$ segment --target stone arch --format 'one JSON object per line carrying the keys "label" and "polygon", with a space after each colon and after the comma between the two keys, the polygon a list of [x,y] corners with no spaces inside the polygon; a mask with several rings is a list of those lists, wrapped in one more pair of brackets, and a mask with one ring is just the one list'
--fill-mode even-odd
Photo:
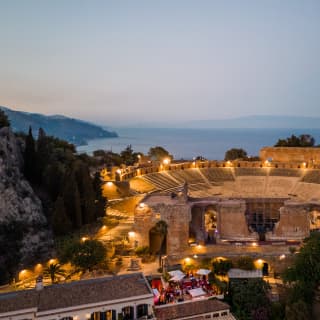
{"label": "stone arch", "polygon": [[[156,229],[154,225],[149,231],[149,248],[151,253],[154,254],[158,254],[161,252],[162,254],[166,254],[167,250],[167,236],[166,234],[164,238],[162,243],[162,236]],[[161,247],[162,244],[162,249]]]}
{"label": "stone arch", "polygon": [[204,240],[208,243],[215,243],[216,236],[218,232],[217,226],[218,218],[218,213],[216,209],[213,205],[210,205],[205,208],[204,215],[204,226],[206,239]]}
{"label": "stone arch", "polygon": [[216,205],[208,203],[209,204],[195,204],[191,209],[191,220],[189,224],[189,238],[191,242],[193,241],[203,243],[215,243],[215,239],[217,234],[218,216]]}
{"label": "stone arch", "polygon": [[319,230],[320,228],[320,209],[318,208],[313,208],[313,209],[309,211],[310,223],[310,229],[313,230]]}

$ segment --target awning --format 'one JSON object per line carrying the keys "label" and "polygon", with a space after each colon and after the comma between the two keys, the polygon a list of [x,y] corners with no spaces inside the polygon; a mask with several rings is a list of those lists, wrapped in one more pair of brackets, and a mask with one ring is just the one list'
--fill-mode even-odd
{"label": "awning", "polygon": [[206,295],[206,292],[201,288],[196,288],[194,289],[188,290],[188,291],[192,297],[197,297],[201,296]]}
{"label": "awning", "polygon": [[171,277],[178,276],[183,276],[181,275],[185,276],[185,274],[180,270],[173,270],[175,271],[170,271],[168,272]]}
{"label": "awning", "polygon": [[152,288],[154,296],[159,297],[160,295],[160,294],[157,288],[153,288],[153,290]]}
{"label": "awning", "polygon": [[170,281],[180,281],[186,276],[183,274],[179,275],[176,275],[171,278]]}
{"label": "awning", "polygon": [[212,270],[207,269],[199,269],[196,273],[196,274],[201,275],[207,275],[212,272],[210,271]]}

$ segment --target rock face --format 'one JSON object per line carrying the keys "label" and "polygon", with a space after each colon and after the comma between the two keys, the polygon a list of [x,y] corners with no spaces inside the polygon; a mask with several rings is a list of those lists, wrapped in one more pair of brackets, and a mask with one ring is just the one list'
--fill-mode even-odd
{"label": "rock face", "polygon": [[43,251],[48,245],[48,232],[46,228],[47,223],[46,218],[43,213],[41,201],[36,195],[29,183],[24,177],[21,171],[23,163],[22,151],[23,149],[23,142],[15,136],[9,128],[2,128],[0,131],[0,223],[7,220],[11,221],[13,220],[23,223],[26,231],[23,240],[23,245],[21,250],[22,258],[22,263],[30,260]]}

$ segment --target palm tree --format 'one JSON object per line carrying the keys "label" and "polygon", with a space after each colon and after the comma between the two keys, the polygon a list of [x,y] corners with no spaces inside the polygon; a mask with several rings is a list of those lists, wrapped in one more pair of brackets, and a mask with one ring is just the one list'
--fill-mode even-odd
{"label": "palm tree", "polygon": [[159,234],[160,236],[160,241],[159,260],[159,266],[161,266],[161,263],[162,255],[164,252],[166,236],[168,231],[168,227],[167,223],[163,220],[161,220],[157,222],[154,228],[155,232]]}
{"label": "palm tree", "polygon": [[55,281],[56,283],[57,276],[64,276],[66,275],[66,271],[62,268],[60,264],[56,263],[51,263],[44,271],[44,275],[47,276],[49,276],[51,279],[51,281],[52,285]]}

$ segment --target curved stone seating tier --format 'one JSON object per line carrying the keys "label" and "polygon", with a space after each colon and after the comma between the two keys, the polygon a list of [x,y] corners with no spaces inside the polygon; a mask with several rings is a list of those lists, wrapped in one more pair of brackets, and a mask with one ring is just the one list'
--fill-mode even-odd
{"label": "curved stone seating tier", "polygon": [[234,172],[236,176],[266,176],[268,172],[268,168],[234,168]]}
{"label": "curved stone seating tier", "polygon": [[312,183],[320,184],[320,170],[308,170],[304,176],[303,176],[302,180],[303,182]]}
{"label": "curved stone seating tier", "polygon": [[130,188],[138,192],[143,193],[147,193],[156,190],[156,187],[152,184],[147,181],[146,180],[139,177],[136,177],[130,180]]}
{"label": "curved stone seating tier", "polygon": [[320,199],[320,187],[318,184],[314,184],[302,182],[298,182],[296,186],[292,191],[292,196],[295,196],[305,201],[313,199]]}
{"label": "curved stone seating tier", "polygon": [[155,186],[155,188],[159,190],[163,190],[170,189],[178,187],[178,186],[182,184],[174,180],[168,175],[165,173],[159,172],[161,173],[153,173],[141,176],[141,180],[142,179]]}
{"label": "curved stone seating tier", "polygon": [[232,191],[232,196],[248,196],[250,197],[255,196],[264,195],[265,191],[266,179],[263,177],[248,177],[244,176],[242,177],[238,177],[234,183],[225,184],[224,187],[225,190],[230,189],[228,190]]}
{"label": "curved stone seating tier", "polygon": [[173,178],[178,181],[182,184],[185,182],[186,182],[189,184],[204,183],[206,182],[200,172],[199,169],[195,168],[194,169],[190,169],[171,171],[167,171],[167,174]]}
{"label": "curved stone seating tier", "polygon": [[230,181],[234,181],[234,177],[231,168],[203,168],[199,170],[201,171],[201,173],[205,176],[208,181],[213,182],[219,182]]}
{"label": "curved stone seating tier", "polygon": [[130,184],[131,189],[140,192],[148,193],[153,191],[174,192],[180,189],[186,181],[188,184],[188,190],[190,196],[199,198],[216,196],[223,197],[285,197],[296,198],[301,200],[320,199],[320,170],[308,169],[274,168],[236,168],[214,167],[212,168],[197,168],[165,171],[147,174],[131,179]]}
{"label": "curved stone seating tier", "polygon": [[276,176],[293,177],[301,177],[302,173],[302,171],[298,169],[279,168],[270,168],[269,175],[270,176]]}
{"label": "curved stone seating tier", "polygon": [[222,191],[221,193],[222,187],[220,186],[216,186],[218,187],[214,187],[203,189],[199,189],[193,188],[193,190],[190,190],[189,188],[189,193],[191,197],[198,198],[203,198],[215,196],[222,196]]}
{"label": "curved stone seating tier", "polygon": [[265,194],[269,196],[275,197],[279,196],[280,197],[286,197],[291,195],[295,193],[294,192],[293,190],[296,186],[300,178],[292,177],[269,176],[268,180],[267,187]]}

